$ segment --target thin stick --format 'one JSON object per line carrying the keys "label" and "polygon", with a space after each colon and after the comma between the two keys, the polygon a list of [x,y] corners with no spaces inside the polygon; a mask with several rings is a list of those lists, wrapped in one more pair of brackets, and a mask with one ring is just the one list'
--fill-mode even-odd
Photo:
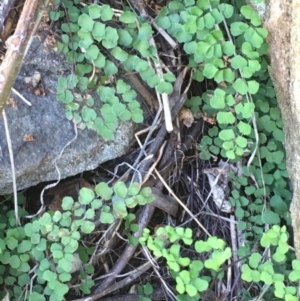
{"label": "thin stick", "polygon": [[152,265],[152,267],[160,280],[168,293],[170,293],[170,294],[174,299],[175,301],[176,297],[175,295],[168,286],[166,282],[164,280],[162,276],[159,272],[159,270],[158,272],[159,266],[156,260],[158,258],[153,258],[150,253],[148,248],[146,246],[142,245],[142,250],[144,255],[147,259]]}
{"label": "thin stick", "polygon": [[155,172],[158,177],[165,187],[169,192],[176,200],[188,213],[195,221],[204,232],[209,236],[211,236],[211,235],[207,230],[198,220],[193,214],[187,207],[176,195],[173,191],[165,181],[158,171],[155,168]]}
{"label": "thin stick", "polygon": [[16,176],[15,172],[14,159],[12,145],[10,136],[9,131],[8,124],[6,116],[5,110],[4,108],[2,112],[4,124],[5,129],[6,137],[9,153],[11,168],[12,177],[13,185],[14,203],[14,207],[16,222],[19,226],[21,225],[18,213],[18,200],[17,193]]}
{"label": "thin stick", "polygon": [[144,273],[150,268],[152,267],[151,262],[146,262],[135,270],[134,269],[134,273],[131,273],[131,275],[124,279],[114,284],[108,288],[99,292],[96,292],[92,295],[78,299],[74,299],[71,301],[95,301],[102,297],[107,295],[131,283],[136,279],[142,275]]}
{"label": "thin stick", "polygon": [[19,93],[16,89],[13,88],[11,89],[13,93],[15,93],[20,99],[21,97],[21,101],[22,99],[24,103],[25,102],[27,105],[32,106],[32,105],[23,95]]}

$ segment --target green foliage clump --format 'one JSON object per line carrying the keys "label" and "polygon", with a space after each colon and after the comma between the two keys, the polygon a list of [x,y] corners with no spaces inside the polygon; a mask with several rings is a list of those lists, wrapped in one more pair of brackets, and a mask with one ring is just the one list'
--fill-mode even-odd
{"label": "green foliage clump", "polygon": [[200,109],[200,105],[203,105],[202,111],[209,117],[215,117],[219,125],[218,130],[212,137],[214,140],[210,144],[204,143],[200,144],[201,158],[209,160],[211,151],[215,155],[219,154],[232,160],[237,160],[244,154],[248,147],[248,137],[254,134],[249,123],[254,113],[255,105],[252,99],[259,91],[260,83],[264,79],[267,64],[264,55],[269,50],[265,41],[268,32],[262,27],[261,19],[250,6],[245,5],[241,7],[240,12],[235,11],[235,6],[217,1],[173,1],[162,9],[156,21],[158,25],[165,29],[181,43],[183,44],[183,48],[189,59],[189,66],[194,69],[193,76],[194,80],[201,82],[205,79],[215,81],[216,89],[208,91],[201,96],[197,96],[188,100],[186,104],[196,114]]}
{"label": "green foliage clump", "polygon": [[[208,81],[210,89],[200,95],[194,96],[187,100],[186,105],[198,118],[201,114],[212,125],[202,139],[198,146],[200,158],[204,160],[221,157],[242,165],[240,175],[230,173],[231,194],[229,201],[235,209],[235,215],[238,221],[238,229],[242,234],[242,238],[245,244],[240,247],[239,252],[240,257],[248,256],[254,241],[258,241],[264,234],[264,224],[278,225],[282,221],[290,225],[289,207],[292,196],[289,190],[288,177],[285,161],[283,122],[277,104],[274,88],[267,69],[268,64],[266,56],[268,49],[266,41],[267,33],[258,15],[251,6],[244,5],[243,1],[237,1],[235,6],[220,0],[186,1],[174,0],[162,9],[156,20],[157,24],[166,30],[181,44],[189,60],[189,65],[193,70],[193,79],[199,82]],[[285,257],[281,251],[271,249],[274,260]],[[287,243],[278,249],[287,249]]]}
{"label": "green foliage clump", "polygon": [[[153,34],[152,28],[144,18],[139,18],[131,11],[127,10],[120,14],[116,14],[110,6],[94,4],[88,5],[83,8],[75,6],[79,1],[62,0],[70,21],[61,25],[62,33],[62,41],[58,43],[58,49],[65,54],[68,62],[74,65],[75,73],[59,78],[56,95],[58,100],[65,104],[67,118],[74,121],[81,129],[88,128],[94,130],[106,140],[112,140],[119,121],[132,121],[138,123],[143,122],[143,112],[137,99],[137,94],[130,85],[117,78],[123,72],[137,72],[146,83],[152,88],[156,88],[159,93],[171,93],[173,89],[172,84],[175,80],[174,75],[169,72],[159,76],[147,59],[152,59],[155,63],[157,56],[157,49],[149,44],[148,38]],[[97,90],[96,100],[88,93],[92,88]],[[95,104],[100,102],[101,109],[95,109]],[[112,19],[118,28],[110,26]],[[63,16],[63,11],[56,16]]]}
{"label": "green foliage clump", "polygon": [[[197,301],[200,297],[200,293],[207,290],[212,277],[217,276],[221,278],[225,275],[221,270],[222,265],[232,256],[230,248],[226,247],[226,243],[222,240],[215,237],[210,237],[205,241],[200,240],[194,241],[192,237],[192,230],[189,228],[165,226],[159,228],[156,232],[154,237],[150,236],[150,229],[144,229],[143,235],[140,239],[140,243],[146,245],[152,251],[154,256],[158,258],[162,257],[165,259],[172,276],[176,281],[176,289],[179,294],[175,297],[180,301],[186,300]],[[190,258],[182,255],[182,250],[187,247],[192,248],[192,245],[198,256],[205,259],[193,260]]]}
{"label": "green foliage clump", "polygon": [[[132,224],[132,216],[128,215],[127,208],[134,208],[137,204],[144,205],[154,200],[149,187],[141,188],[140,183],[131,183],[128,187],[122,182],[117,182],[112,188],[102,181],[95,188],[95,192],[88,188],[82,188],[79,192],[78,202],[70,197],[65,197],[62,202],[62,211],[50,212],[45,212],[41,217],[33,219],[22,227],[17,226],[13,210],[8,210],[2,204],[0,220],[0,269],[1,273],[0,280],[0,286],[5,286],[10,296],[14,296],[9,300],[17,300],[42,301],[48,298],[52,301],[64,300],[64,296],[70,291],[69,286],[75,272],[80,274],[78,286],[82,293],[87,294],[91,293],[91,288],[94,284],[92,277],[94,273],[94,267],[89,263],[94,251],[94,247],[86,247],[82,242],[83,237],[92,233],[95,229],[95,223],[110,224],[114,222],[115,218],[126,218],[127,228],[133,232],[137,230]],[[27,213],[19,207],[19,214],[21,218]],[[4,277],[5,273],[9,276]]]}
{"label": "green foliage clump", "polygon": [[[286,226],[280,227],[276,225],[266,232],[263,235],[260,242],[262,247],[267,248],[266,252],[271,251],[271,258],[267,254],[266,258],[257,252],[251,254],[247,263],[242,265],[242,280],[249,282],[253,282],[261,285],[261,283],[269,288],[268,291],[267,296],[271,296],[274,294],[275,297],[283,300],[298,301],[300,292],[299,288],[300,272],[300,260],[294,259],[294,253],[289,249],[288,240],[288,235],[286,232]],[[288,256],[292,263],[292,267],[288,267],[287,263]]]}

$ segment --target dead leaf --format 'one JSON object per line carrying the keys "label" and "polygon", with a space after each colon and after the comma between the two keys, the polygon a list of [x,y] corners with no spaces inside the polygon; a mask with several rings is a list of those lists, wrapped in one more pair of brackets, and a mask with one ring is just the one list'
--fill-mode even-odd
{"label": "dead leaf", "polygon": [[35,139],[35,137],[31,134],[26,134],[23,139],[23,141],[30,142],[34,141]]}
{"label": "dead leaf", "polygon": [[194,121],[194,117],[190,109],[186,108],[182,108],[179,113],[179,121],[182,121],[185,126],[189,128],[191,127]]}
{"label": "dead leaf", "polygon": [[37,71],[35,71],[33,75],[30,77],[25,77],[25,79],[24,80],[26,84],[31,85],[35,88],[37,86],[41,79],[41,74]]}
{"label": "dead leaf", "polygon": [[207,122],[212,125],[215,125],[216,124],[216,120],[215,116],[211,117],[208,117],[206,113],[205,112],[202,116],[203,120]]}
{"label": "dead leaf", "polygon": [[6,104],[11,106],[12,108],[16,109],[17,107],[17,103],[15,99],[11,97],[10,98],[9,97],[6,103]]}
{"label": "dead leaf", "polygon": [[78,253],[77,252],[73,254],[72,268],[70,272],[71,274],[77,271],[80,271],[82,268],[82,262],[80,258]]}
{"label": "dead leaf", "polygon": [[229,194],[229,172],[237,172],[237,168],[230,163],[225,163],[221,160],[218,167],[211,168],[209,169],[205,169],[203,172],[207,175],[208,179],[212,192],[212,196],[213,200],[216,205],[222,212],[231,213],[233,210],[233,208],[228,200]]}

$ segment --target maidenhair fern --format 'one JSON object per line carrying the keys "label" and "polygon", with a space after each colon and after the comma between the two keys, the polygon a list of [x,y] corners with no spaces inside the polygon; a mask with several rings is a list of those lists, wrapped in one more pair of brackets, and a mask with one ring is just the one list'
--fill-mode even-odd
{"label": "maidenhair fern", "polygon": [[[159,93],[171,93],[173,89],[172,84],[175,80],[174,74],[166,73],[162,77],[158,75],[146,58],[155,60],[157,56],[157,49],[149,44],[148,38],[153,34],[152,27],[144,20],[131,11],[125,11],[117,14],[110,6],[93,4],[80,8],[76,7],[77,1],[69,1],[63,0],[70,22],[62,24],[62,41],[58,43],[58,49],[66,55],[67,61],[75,66],[75,73],[68,76],[59,78],[56,96],[58,100],[65,104],[67,118],[74,121],[81,129],[88,128],[94,130],[106,140],[112,140],[119,121],[132,121],[138,123],[143,122],[143,112],[137,99],[137,93],[126,83],[121,79],[115,79],[121,67],[126,71],[137,72],[146,83],[152,88],[156,88]],[[89,91],[96,88],[98,96],[94,100]],[[95,102],[101,103],[101,110],[94,109]],[[118,24],[118,28],[110,26],[112,19]],[[64,13],[56,13],[60,16]],[[52,18],[56,19],[54,14]]]}

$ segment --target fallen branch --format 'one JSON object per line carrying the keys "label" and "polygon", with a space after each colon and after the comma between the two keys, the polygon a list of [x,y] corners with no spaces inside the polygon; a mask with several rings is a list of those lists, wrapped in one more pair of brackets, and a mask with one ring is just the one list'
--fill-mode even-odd
{"label": "fallen branch", "polygon": [[2,0],[0,6],[0,38],[1,36],[1,35],[4,31],[4,24],[7,17],[10,11],[14,4],[15,0]]}
{"label": "fallen branch", "polygon": [[40,1],[38,0],[27,0],[25,3],[14,34],[8,38],[6,42],[7,50],[4,58],[0,66],[0,114],[5,106],[8,97],[14,84],[21,67],[27,44],[31,36],[36,16],[37,15]]}

